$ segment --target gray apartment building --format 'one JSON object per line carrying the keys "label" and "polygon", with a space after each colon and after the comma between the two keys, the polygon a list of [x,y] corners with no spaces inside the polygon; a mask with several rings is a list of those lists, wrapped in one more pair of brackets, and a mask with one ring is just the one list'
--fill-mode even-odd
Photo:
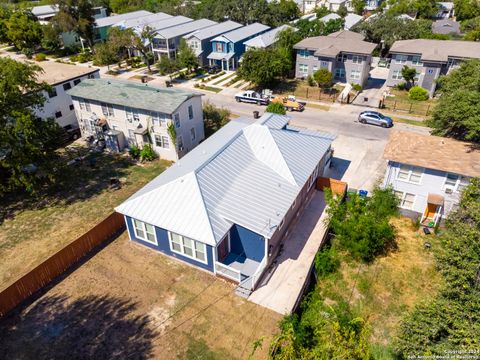
{"label": "gray apartment building", "polygon": [[394,86],[404,81],[401,71],[404,66],[412,67],[417,70],[416,84],[424,88],[429,91],[431,97],[436,89],[436,81],[440,75],[448,74],[451,70],[457,67],[462,60],[480,58],[480,43],[468,41],[455,41],[420,39],[408,40],[396,41],[392,46],[390,50],[391,60],[389,75],[386,84],[388,86]]}
{"label": "gray apartment building", "polygon": [[210,26],[193,32],[184,36],[184,38],[195,53],[198,57],[199,62],[200,66],[204,66],[208,64],[208,60],[207,57],[212,50],[212,46],[210,42],[214,37],[221,35],[225,33],[239,28],[243,26],[242,24],[232,21],[226,21],[221,23]]}
{"label": "gray apartment building", "polygon": [[338,82],[365,85],[368,79],[373,51],[377,45],[376,44],[364,41],[364,35],[349,31],[342,30],[326,36],[320,36],[308,38],[301,41],[294,46],[296,53],[296,65],[295,76],[298,78],[304,78],[323,68],[328,69],[334,76],[334,80]]}

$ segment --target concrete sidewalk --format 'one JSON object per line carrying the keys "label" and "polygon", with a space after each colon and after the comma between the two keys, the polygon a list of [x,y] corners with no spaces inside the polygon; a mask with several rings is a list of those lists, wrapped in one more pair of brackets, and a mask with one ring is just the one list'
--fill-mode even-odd
{"label": "concrete sidewalk", "polygon": [[312,268],[315,256],[326,234],[327,228],[324,224],[324,220],[327,216],[325,209],[325,200],[323,192],[315,191],[311,200],[301,214],[298,221],[291,230],[284,243],[284,248],[281,254],[277,257],[276,261],[277,265],[271,274],[267,275],[267,281],[263,281],[259,288],[250,295],[248,300],[282,314],[290,314],[294,309],[297,304],[299,298],[303,291]]}

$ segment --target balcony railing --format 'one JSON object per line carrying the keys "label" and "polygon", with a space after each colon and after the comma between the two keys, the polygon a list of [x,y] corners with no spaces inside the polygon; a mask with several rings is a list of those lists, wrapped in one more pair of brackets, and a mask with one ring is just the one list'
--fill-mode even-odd
{"label": "balcony railing", "polygon": [[216,261],[215,263],[216,267],[216,270],[217,274],[221,275],[228,278],[238,282],[240,283],[241,281],[241,273],[240,271],[221,263]]}

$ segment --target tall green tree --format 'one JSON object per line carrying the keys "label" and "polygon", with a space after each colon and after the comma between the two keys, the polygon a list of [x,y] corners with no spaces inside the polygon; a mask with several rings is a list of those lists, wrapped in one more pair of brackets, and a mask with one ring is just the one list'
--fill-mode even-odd
{"label": "tall green tree", "polygon": [[338,9],[336,13],[343,18],[348,15],[348,10],[344,4],[341,4]]}
{"label": "tall green tree", "polygon": [[24,52],[31,54],[40,44],[42,37],[42,26],[38,23],[30,12],[26,11],[15,11],[10,17],[7,23],[7,30],[6,35],[9,41],[15,45],[15,47]]}
{"label": "tall green tree", "polygon": [[10,18],[11,14],[11,12],[9,8],[2,4],[0,4],[0,43],[9,41],[9,39],[7,35],[8,27],[8,22]]}
{"label": "tall green tree", "polygon": [[47,50],[52,51],[56,51],[60,49],[62,45],[62,44],[60,40],[60,33],[58,29],[53,24],[49,23],[51,24],[47,24],[42,27],[43,32],[43,36],[41,42],[42,47]]}
{"label": "tall green tree", "polygon": [[454,5],[456,20],[461,21],[471,19],[480,16],[480,3],[475,0],[454,0]]}
{"label": "tall green tree", "polygon": [[93,63],[98,66],[108,66],[108,70],[110,69],[110,65],[114,64],[120,61],[119,53],[117,47],[108,42],[104,43],[95,44],[94,48]]}
{"label": "tall green tree", "polygon": [[436,252],[437,267],[444,279],[444,285],[433,299],[416,306],[414,310],[403,319],[395,345],[396,352],[405,359],[408,355],[444,355],[453,349],[467,354],[471,351],[478,351],[478,339],[480,339],[480,179],[472,179],[470,186],[466,188],[462,194],[459,207],[450,214],[440,238],[441,247]]}
{"label": "tall green tree", "polygon": [[52,21],[55,25],[64,32],[73,32],[78,34],[82,38],[86,40],[89,47],[93,49],[94,41],[94,29],[95,22],[93,6],[92,2],[89,0],[55,0],[55,4],[59,7],[59,11]]}
{"label": "tall green tree", "polygon": [[412,68],[405,65],[401,70],[401,74],[403,78],[409,85],[413,86],[414,84],[415,78],[417,74],[417,72],[415,68]]}
{"label": "tall green tree", "polygon": [[109,30],[108,37],[108,41],[112,47],[116,48],[120,55],[126,49],[130,49],[139,52],[147,65],[149,73],[151,70],[151,65],[150,56],[151,50],[150,46],[153,40],[154,35],[152,30],[149,26],[145,26],[140,32],[136,32],[135,30],[130,28],[128,29],[113,28]]}
{"label": "tall green tree", "polygon": [[313,78],[318,85],[319,87],[326,88],[331,86],[332,85],[333,75],[328,69],[318,69],[313,75]]}
{"label": "tall green tree", "polygon": [[470,60],[461,64],[460,68],[452,71],[447,75],[439,78],[438,83],[441,94],[437,104],[434,109],[431,117],[428,121],[428,125],[433,128],[433,134],[480,143],[480,60]]}
{"label": "tall green tree", "polygon": [[318,7],[315,9],[315,13],[318,20],[319,19],[331,13],[331,11],[325,6],[320,6],[322,7]]}
{"label": "tall green tree", "polygon": [[302,40],[301,35],[296,29],[292,28],[286,28],[278,33],[276,37],[276,41],[274,46],[284,58],[289,59],[290,65],[290,69],[293,69],[295,62],[295,51],[293,47],[295,44]]}
{"label": "tall green tree", "polygon": [[187,68],[188,71],[192,71],[198,68],[199,64],[197,55],[195,54],[193,50],[187,43],[185,39],[182,39],[179,46],[178,51],[177,58],[179,63],[181,67],[186,68]]}
{"label": "tall green tree", "polygon": [[42,106],[45,100],[42,93],[50,88],[47,84],[38,82],[37,77],[41,69],[37,66],[15,61],[9,58],[0,58],[0,116],[0,194],[18,189],[23,189],[33,193],[46,179],[53,180],[55,175],[52,171],[56,157],[54,151],[57,145],[57,137],[60,129],[53,119],[41,120],[34,115],[34,109]]}
{"label": "tall green tree", "polygon": [[365,1],[363,0],[352,0],[352,5],[355,13],[359,15],[362,15],[365,9]]}
{"label": "tall green tree", "polygon": [[279,78],[285,77],[291,68],[290,59],[280,52],[275,48],[269,48],[265,49],[249,49],[243,56],[242,62],[237,72],[237,75],[244,79],[262,87],[267,87],[273,84]]}

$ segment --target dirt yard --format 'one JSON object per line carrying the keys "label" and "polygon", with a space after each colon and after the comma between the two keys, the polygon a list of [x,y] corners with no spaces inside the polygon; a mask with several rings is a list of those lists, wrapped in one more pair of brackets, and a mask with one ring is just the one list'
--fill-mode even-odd
{"label": "dirt yard", "polygon": [[[85,232],[110,214],[116,206],[168,167],[170,162],[159,160],[149,163],[138,165],[125,157],[104,154],[97,156],[95,168],[90,167],[88,162],[66,168],[60,183],[54,188],[50,188],[35,197],[24,194],[16,194],[8,199],[0,199],[0,290],[5,287]],[[116,190],[109,187],[111,177],[119,179],[122,183],[121,188]]]}
{"label": "dirt yard", "polygon": [[0,348],[4,357],[10,359],[52,358],[137,359],[153,358],[158,359],[246,359],[252,351],[254,342],[263,338],[263,346],[255,351],[254,358],[265,359],[272,336],[277,330],[277,324],[281,316],[267,309],[258,306],[234,295],[234,286],[208,274],[128,240],[125,232],[120,238],[116,240],[29,306],[19,314],[14,314],[0,323]]}

